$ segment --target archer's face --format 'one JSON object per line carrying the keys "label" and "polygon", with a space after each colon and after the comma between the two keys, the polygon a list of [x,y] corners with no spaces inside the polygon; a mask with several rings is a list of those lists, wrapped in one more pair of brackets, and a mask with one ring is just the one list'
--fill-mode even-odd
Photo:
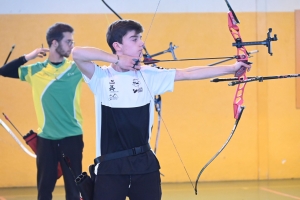
{"label": "archer's face", "polygon": [[70,54],[72,49],[74,46],[73,33],[68,32],[64,32],[63,35],[64,35],[63,39],[59,42],[57,47],[56,50],[56,51],[60,56],[65,57],[69,57]]}
{"label": "archer's face", "polygon": [[130,31],[125,35],[123,37],[121,47],[122,50],[121,50],[124,55],[126,55],[135,57],[139,57],[143,54],[142,53],[144,42],[140,39],[142,39],[142,35],[141,33],[137,34],[133,29],[132,31]]}

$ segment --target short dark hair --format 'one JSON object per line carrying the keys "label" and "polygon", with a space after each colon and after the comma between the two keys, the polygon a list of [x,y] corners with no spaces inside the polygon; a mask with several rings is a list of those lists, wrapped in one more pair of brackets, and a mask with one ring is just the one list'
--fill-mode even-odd
{"label": "short dark hair", "polygon": [[63,39],[64,35],[63,34],[64,32],[68,32],[73,33],[74,29],[69,25],[64,23],[56,23],[50,27],[47,32],[46,37],[47,42],[49,47],[51,47],[52,41],[55,40],[58,42],[59,42]]}
{"label": "short dark hair", "polygon": [[143,28],[140,23],[137,22],[132,20],[119,20],[117,21],[116,21],[109,26],[106,36],[107,42],[109,46],[114,54],[116,53],[115,49],[113,47],[113,43],[116,42],[123,44],[122,43],[122,39],[128,32],[133,30],[138,34],[143,32]]}

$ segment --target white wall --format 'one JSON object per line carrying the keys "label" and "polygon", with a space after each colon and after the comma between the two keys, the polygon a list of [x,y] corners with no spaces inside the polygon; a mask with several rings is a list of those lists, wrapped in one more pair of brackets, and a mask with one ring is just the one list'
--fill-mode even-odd
{"label": "white wall", "polygon": [[[0,14],[39,14],[72,13],[79,13],[83,14],[88,13],[112,13],[104,5],[101,0],[0,0]],[[105,0],[113,9],[119,13],[154,13],[159,2],[158,12],[168,13],[177,12],[227,12],[228,9],[224,0]],[[300,0],[228,0],[235,12],[254,12],[258,11],[267,12],[292,12],[297,9],[300,9]]]}

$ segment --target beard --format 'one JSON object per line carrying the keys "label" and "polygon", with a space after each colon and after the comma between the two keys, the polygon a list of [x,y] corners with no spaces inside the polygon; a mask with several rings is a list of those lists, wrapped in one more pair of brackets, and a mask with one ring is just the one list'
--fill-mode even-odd
{"label": "beard", "polygon": [[56,48],[56,52],[62,57],[64,57],[68,58],[70,55],[70,53],[69,53],[62,48],[61,44],[58,44],[60,45]]}

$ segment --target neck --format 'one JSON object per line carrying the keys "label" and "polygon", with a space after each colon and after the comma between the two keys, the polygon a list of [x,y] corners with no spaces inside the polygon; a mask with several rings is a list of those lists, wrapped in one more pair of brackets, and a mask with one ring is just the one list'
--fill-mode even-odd
{"label": "neck", "polygon": [[48,60],[53,63],[58,63],[63,61],[64,59],[64,57],[60,55],[54,50],[50,50],[50,51],[49,55]]}

